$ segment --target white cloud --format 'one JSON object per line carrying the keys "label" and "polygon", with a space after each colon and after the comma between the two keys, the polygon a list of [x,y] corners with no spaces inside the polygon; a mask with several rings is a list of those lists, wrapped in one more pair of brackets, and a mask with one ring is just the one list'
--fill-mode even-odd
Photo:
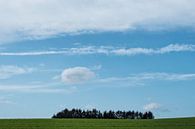
{"label": "white cloud", "polygon": [[124,48],[122,49],[117,49],[112,51],[112,53],[114,53],[116,55],[125,55],[129,56],[138,55],[142,54],[147,55],[153,54],[155,51],[156,50],[145,48],[130,48],[128,49]]}
{"label": "white cloud", "polygon": [[111,49],[111,47],[103,47],[87,46],[89,47],[75,48],[64,48],[64,50],[55,50],[49,51],[51,50],[41,51],[25,52],[0,52],[0,56],[32,56],[49,55],[60,55],[58,54],[67,55],[80,55],[97,54],[108,54]]}
{"label": "white cloud", "polygon": [[66,88],[55,88],[50,85],[52,84],[47,84],[47,87],[45,84],[37,85],[39,84],[28,85],[30,84],[22,85],[8,85],[4,84],[6,85],[1,84],[0,87],[0,92],[14,92],[14,93],[18,92],[23,93],[64,93],[69,94],[73,93],[77,91],[77,88],[75,87],[71,87],[64,89]]}
{"label": "white cloud", "polygon": [[194,27],[195,23],[195,7],[194,9],[195,1],[193,0],[149,0],[13,0],[0,0],[0,29],[0,43],[4,42],[25,39],[31,39],[44,38],[57,35],[64,33],[77,33],[81,32],[102,31],[123,31],[129,29],[143,28],[151,30],[152,29],[167,29],[177,27]]}
{"label": "white cloud", "polygon": [[88,68],[84,67],[72,67],[74,68],[69,68],[64,70],[61,75],[61,79],[64,83],[69,84],[77,84],[82,83],[88,81],[93,78],[95,77],[95,73]]}
{"label": "white cloud", "polygon": [[183,44],[184,45],[175,44],[171,44],[167,46],[159,49],[159,50],[155,52],[157,53],[161,53],[161,54],[173,52],[189,51],[195,51],[195,45]]}
{"label": "white cloud", "polygon": [[135,82],[132,84],[139,84],[139,85],[143,83],[137,83],[140,82],[147,80],[154,80],[171,81],[180,81],[195,80],[195,74],[185,74],[169,73],[140,73],[138,74],[132,74],[128,76],[122,77],[114,77],[104,78],[96,80],[96,81],[100,83],[104,83],[117,82],[117,83],[122,82]]}
{"label": "white cloud", "polygon": [[122,48],[107,46],[99,46],[101,47],[94,46],[90,46],[78,48],[65,48],[62,50],[51,50],[41,51],[23,52],[0,52],[0,56],[32,56],[51,55],[87,55],[98,54],[102,55],[102,54],[106,55],[125,56],[145,55],[166,54],[168,53],[179,52],[195,52],[195,45],[189,44],[170,44],[166,46],[159,48]]}
{"label": "white cloud", "polygon": [[14,102],[10,100],[8,100],[8,99],[4,97],[0,97],[0,105],[10,104],[14,104]]}
{"label": "white cloud", "polygon": [[119,49],[113,50],[113,53],[117,55],[124,55],[128,56],[139,55],[147,55],[162,54],[170,53],[175,52],[194,52],[195,50],[195,45],[187,44],[181,44],[183,45],[175,44],[170,44],[170,45],[160,48],[156,49],[148,48],[135,48],[123,49]]}
{"label": "white cloud", "polygon": [[1,65],[0,68],[0,79],[7,79],[12,77],[13,76],[25,74],[29,73],[33,71],[33,68],[24,68],[16,66],[8,65]]}
{"label": "white cloud", "polygon": [[144,105],[143,109],[147,111],[157,110],[161,108],[161,105],[157,103],[151,103]]}
{"label": "white cloud", "polygon": [[134,78],[136,80],[161,80],[174,81],[178,81],[191,80],[195,79],[195,74],[191,73],[193,74],[187,73],[189,74],[185,74],[169,73],[141,73],[143,74],[138,74],[134,76],[131,77]]}
{"label": "white cloud", "polygon": [[94,70],[98,70],[102,69],[102,65],[95,65],[90,69]]}

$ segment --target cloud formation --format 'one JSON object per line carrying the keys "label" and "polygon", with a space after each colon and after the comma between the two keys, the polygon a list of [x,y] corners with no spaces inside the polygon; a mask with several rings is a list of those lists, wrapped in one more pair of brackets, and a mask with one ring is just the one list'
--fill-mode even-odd
{"label": "cloud formation", "polygon": [[4,97],[0,97],[0,105],[13,104],[15,103],[11,101]]}
{"label": "cloud formation", "polygon": [[66,84],[78,84],[88,81],[93,78],[95,77],[95,73],[88,68],[84,67],[72,67],[74,68],[69,68],[64,70],[61,75],[61,80]]}
{"label": "cloud formation", "polygon": [[156,49],[148,48],[138,48],[120,49],[113,50],[113,53],[117,55],[124,55],[128,56],[139,55],[147,55],[162,54],[170,53],[175,52],[194,52],[195,50],[195,45],[185,44],[181,45],[177,44],[170,44],[170,45],[160,48]]}
{"label": "cloud formation", "polygon": [[186,74],[170,73],[141,73],[137,74],[132,74],[128,76],[124,77],[113,77],[98,79],[97,82],[102,83],[119,82],[123,81],[127,82],[131,81],[129,82],[139,82],[149,80],[154,80],[171,81],[180,81],[195,80],[195,74]]}
{"label": "cloud formation", "polygon": [[158,80],[173,81],[180,81],[191,80],[195,79],[195,75],[194,73],[190,74],[191,73],[186,74],[170,73],[141,73],[143,74],[138,74],[132,77],[133,78],[136,80]]}
{"label": "cloud formation", "polygon": [[37,51],[19,52],[0,52],[0,56],[33,56],[52,55],[66,55],[70,56],[75,55],[91,55],[95,54],[104,55],[125,56],[145,55],[150,55],[163,54],[181,52],[195,52],[195,45],[189,44],[170,44],[166,46],[159,48],[139,48],[141,47],[135,48],[121,48],[110,46],[98,46],[100,47],[94,46],[80,47],[79,49],[78,47],[72,48],[65,48],[62,50],[53,50]]}
{"label": "cloud formation", "polygon": [[193,73],[180,74],[178,73],[162,73],[158,72],[154,73],[143,73],[131,74],[128,76],[119,77],[113,76],[105,78],[97,78],[99,77],[94,78],[96,74],[92,71],[89,69],[85,67],[72,67],[74,68],[69,68],[64,70],[61,75],[61,81],[68,85],[73,84],[77,84],[86,83],[91,85],[100,86],[105,87],[103,86],[110,87],[134,87],[145,86],[146,82],[149,81],[168,81],[166,82],[175,81],[184,81],[195,80],[195,74]]}
{"label": "cloud formation", "polygon": [[144,105],[143,109],[147,111],[151,111],[160,109],[161,107],[161,105],[157,103],[150,103],[145,105]]}
{"label": "cloud formation", "polygon": [[96,31],[125,31],[129,29],[133,29],[142,28],[149,30],[162,29],[167,29],[179,27],[190,27],[194,28],[195,22],[195,7],[194,9],[195,1],[193,0],[149,0],[82,0],[13,0],[0,0],[0,16],[1,14],[0,23],[0,43],[10,41],[26,39],[33,39],[46,38],[51,36],[55,36],[61,34],[65,34]]}
{"label": "cloud formation", "polygon": [[55,85],[50,86],[52,85],[48,84],[47,85],[46,87],[45,84],[40,85],[34,84],[35,85],[30,84],[22,85],[24,84],[20,85],[13,85],[1,84],[0,87],[0,92],[9,92],[13,93],[11,92],[16,93],[16,92],[23,93],[64,93],[69,94],[73,93],[77,91],[77,88],[75,87],[63,88],[61,88],[51,87]]}
{"label": "cloud formation", "polygon": [[24,68],[16,66],[8,65],[1,65],[0,68],[0,79],[7,79],[17,75],[20,75],[29,73],[33,71],[33,68]]}

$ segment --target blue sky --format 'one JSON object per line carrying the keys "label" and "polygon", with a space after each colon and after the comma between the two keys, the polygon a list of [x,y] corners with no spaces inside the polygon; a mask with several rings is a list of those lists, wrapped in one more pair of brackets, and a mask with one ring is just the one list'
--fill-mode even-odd
{"label": "blue sky", "polygon": [[194,92],[195,76],[195,33],[194,29],[195,15],[191,12],[195,11],[192,5],[195,4],[193,0],[175,0],[171,1],[165,0],[144,0],[146,1],[122,0],[107,1],[99,0],[72,1],[52,0],[36,0],[32,1],[18,0],[14,2],[1,0],[0,5],[2,8],[0,15],[7,17],[1,18],[0,25],[1,28],[0,33],[0,118],[25,118],[50,117],[55,113],[65,108],[80,108],[87,109],[96,108],[100,110],[126,110],[153,111],[157,118],[172,117],[182,117],[195,116],[193,99],[195,100]]}

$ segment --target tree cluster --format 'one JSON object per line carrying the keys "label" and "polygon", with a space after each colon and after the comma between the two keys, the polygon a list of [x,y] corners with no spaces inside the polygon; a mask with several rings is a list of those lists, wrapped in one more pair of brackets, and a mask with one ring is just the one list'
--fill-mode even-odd
{"label": "tree cluster", "polygon": [[113,110],[101,112],[101,111],[95,109],[89,110],[74,109],[68,110],[70,109],[65,109],[61,111],[56,114],[53,115],[52,118],[85,118],[102,119],[154,119],[154,117],[153,113],[149,111],[144,113],[136,111],[137,112],[133,111],[111,111]]}

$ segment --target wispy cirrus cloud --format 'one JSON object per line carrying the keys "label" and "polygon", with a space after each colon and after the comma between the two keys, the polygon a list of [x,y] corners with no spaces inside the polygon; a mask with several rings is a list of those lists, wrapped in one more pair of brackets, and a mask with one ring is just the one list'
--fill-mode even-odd
{"label": "wispy cirrus cloud", "polygon": [[5,105],[6,104],[10,105],[11,104],[16,104],[14,102],[5,97],[0,97],[0,105]]}
{"label": "wispy cirrus cloud", "polygon": [[69,94],[73,93],[77,91],[77,88],[76,87],[60,88],[53,87],[49,84],[45,85],[45,84],[40,85],[36,84],[17,85],[13,85],[1,84],[0,87],[0,92],[16,93],[20,92],[18,93],[64,93]]}
{"label": "wispy cirrus cloud", "polygon": [[182,74],[176,73],[140,73],[142,74],[133,75],[129,78],[132,78],[136,80],[160,80],[175,81],[180,81],[191,80],[195,79],[195,74],[193,73]]}
{"label": "wispy cirrus cloud", "polygon": [[194,52],[195,50],[195,45],[187,44],[180,45],[178,44],[170,44],[170,45],[160,48],[155,49],[151,48],[126,48],[113,50],[112,52],[117,55],[124,55],[128,56],[139,55],[147,55],[162,54],[177,52]]}
{"label": "wispy cirrus cloud", "polygon": [[0,79],[7,79],[17,75],[20,75],[30,73],[34,70],[33,68],[29,68],[21,67],[10,65],[1,65],[0,68]]}
{"label": "wispy cirrus cloud", "polygon": [[148,55],[165,54],[170,53],[189,52],[195,52],[195,45],[191,44],[170,44],[166,46],[159,48],[143,48],[139,47],[135,48],[122,48],[110,46],[98,46],[100,47],[95,46],[91,46],[76,48],[66,48],[58,50],[50,50],[36,51],[18,52],[0,52],[0,56],[33,56],[52,55],[65,55],[69,56],[76,55],[89,55],[98,54],[103,55],[126,56],[144,55]]}
{"label": "wispy cirrus cloud", "polygon": [[123,87],[134,87],[145,86],[146,82],[149,81],[164,81],[168,82],[175,81],[173,82],[180,81],[184,81],[195,80],[195,74],[191,73],[184,74],[172,73],[161,73],[155,72],[157,73],[146,73],[130,74],[129,76],[117,77],[98,78],[93,83],[103,85],[108,84],[106,85],[111,84],[113,85],[110,87],[116,87],[113,84],[119,85]]}
{"label": "wispy cirrus cloud", "polygon": [[185,74],[169,73],[160,73],[156,72],[158,73],[146,73],[132,74],[127,77],[114,77],[103,79],[98,80],[101,82],[118,81],[133,80],[160,80],[175,81],[190,80],[195,79],[195,74]]}
{"label": "wispy cirrus cloud", "polygon": [[78,33],[82,32],[109,31],[125,31],[129,29],[133,30],[139,28],[143,28],[147,30],[166,29],[174,28],[179,27],[190,27],[194,28],[195,18],[194,0],[150,0],[92,0],[27,0],[14,0],[16,1],[8,0],[0,0],[0,16],[1,14],[0,23],[0,43],[11,41],[27,39],[36,39],[45,38],[62,34]]}

